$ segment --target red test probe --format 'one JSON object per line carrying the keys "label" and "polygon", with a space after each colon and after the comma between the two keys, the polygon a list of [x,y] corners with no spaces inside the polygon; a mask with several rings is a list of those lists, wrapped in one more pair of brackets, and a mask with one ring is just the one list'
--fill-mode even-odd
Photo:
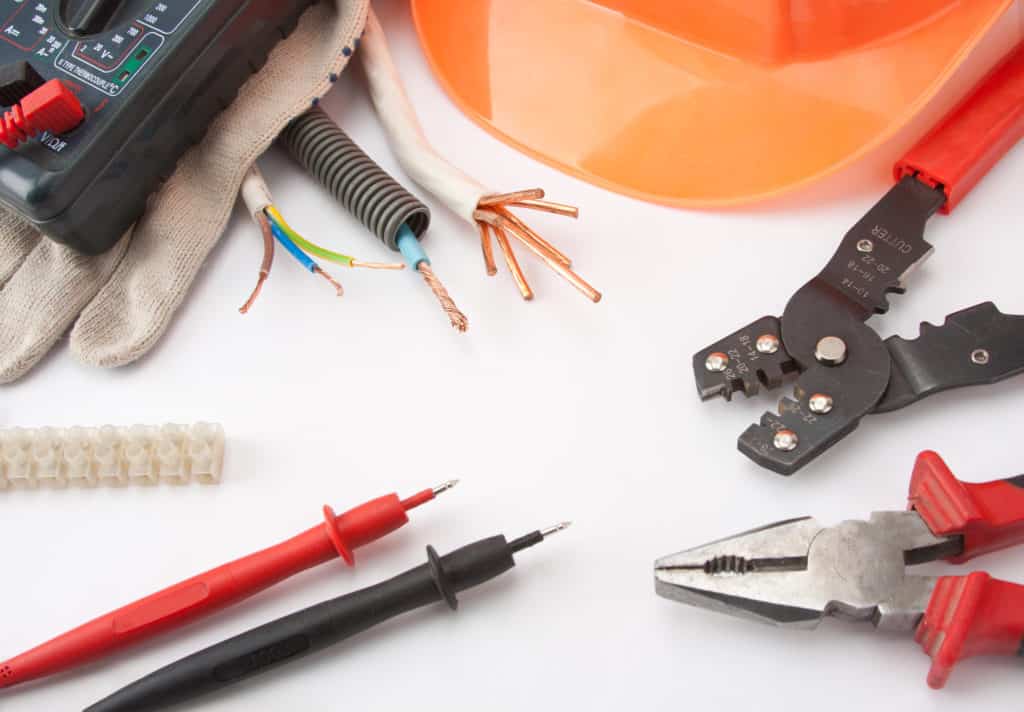
{"label": "red test probe", "polygon": [[240,601],[300,572],[339,556],[349,565],[354,565],[353,550],[396,530],[408,522],[407,511],[424,504],[456,484],[452,481],[402,500],[391,494],[372,500],[337,516],[329,506],[324,507],[324,522],[284,542],[198,575],[102,616],[0,664],[0,689],[66,670],[99,658],[127,646],[150,638]]}

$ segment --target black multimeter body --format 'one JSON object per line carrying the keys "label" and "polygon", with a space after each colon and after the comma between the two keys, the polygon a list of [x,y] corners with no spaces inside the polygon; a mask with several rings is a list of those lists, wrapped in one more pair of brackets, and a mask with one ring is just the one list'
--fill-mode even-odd
{"label": "black multimeter body", "polygon": [[147,199],[171,173],[182,154],[201,139],[214,117],[232,102],[242,84],[261,67],[272,48],[295,27],[299,16],[316,0],[0,0],[0,65],[26,60],[45,80],[60,78],[76,93],[86,111],[85,122],[62,137],[43,133],[12,151],[0,146],[0,202],[36,225],[47,236],[86,254],[99,254],[112,246],[144,212]]}

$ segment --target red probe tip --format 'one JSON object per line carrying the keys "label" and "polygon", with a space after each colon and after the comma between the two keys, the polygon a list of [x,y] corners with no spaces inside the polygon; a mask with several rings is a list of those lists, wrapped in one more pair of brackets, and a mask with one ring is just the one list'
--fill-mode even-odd
{"label": "red probe tip", "polygon": [[430,489],[424,490],[406,499],[401,502],[402,507],[407,511],[417,507],[430,501],[440,494],[451,489],[457,485],[459,480],[455,479],[443,483]]}

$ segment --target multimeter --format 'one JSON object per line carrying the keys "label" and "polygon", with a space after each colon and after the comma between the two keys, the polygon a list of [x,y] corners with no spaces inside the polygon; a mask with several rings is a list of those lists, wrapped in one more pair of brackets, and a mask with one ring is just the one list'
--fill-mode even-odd
{"label": "multimeter", "polygon": [[214,117],[231,103],[241,85],[263,64],[276,43],[289,34],[313,0],[0,0],[0,66],[26,62],[42,80],[60,79],[80,100],[86,118],[67,134],[42,133],[14,149],[0,148],[0,202],[36,225],[47,236],[86,254],[99,254],[112,246],[144,212],[147,199],[172,172],[182,154],[201,139]]}

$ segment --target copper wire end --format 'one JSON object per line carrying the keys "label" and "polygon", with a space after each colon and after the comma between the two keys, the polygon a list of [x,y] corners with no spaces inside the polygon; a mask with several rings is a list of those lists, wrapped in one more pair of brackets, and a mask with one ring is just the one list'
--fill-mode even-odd
{"label": "copper wire end", "polygon": [[268,277],[267,272],[261,271],[256,285],[253,291],[247,300],[239,310],[240,314],[247,314],[259,296]]}
{"label": "copper wire end", "polygon": [[460,332],[466,332],[468,328],[468,319],[457,307],[444,286],[438,278],[429,264],[425,261],[418,264],[417,269],[438,300],[449,319],[453,328]]}
{"label": "copper wire end", "polygon": [[485,196],[479,200],[478,206],[485,207],[527,200],[539,200],[545,197],[544,189],[536,188],[506,193]]}
{"label": "copper wire end", "polygon": [[490,226],[486,223],[477,221],[477,225],[481,241],[481,247],[487,275],[492,276],[496,275],[497,271],[490,235]]}
{"label": "copper wire end", "polygon": [[481,234],[482,244],[489,229],[496,237],[515,281],[524,299],[530,300],[533,295],[511,247],[509,236],[513,237],[546,263],[553,270],[595,304],[602,299],[602,295],[571,269],[571,259],[535,231],[508,209],[516,206],[576,218],[580,211],[574,206],[543,200],[544,190],[536,189],[483,197],[479,202],[477,210],[473,214]]}
{"label": "copper wire end", "polygon": [[567,267],[571,266],[571,259],[530,228],[521,220],[503,207],[499,206],[494,209],[498,214],[512,225],[510,227],[517,228],[521,232],[528,235],[552,257]]}
{"label": "copper wire end", "polygon": [[523,200],[515,201],[504,204],[505,207],[518,207],[540,211],[554,214],[575,219],[579,218],[579,207],[542,200]]}
{"label": "copper wire end", "polygon": [[498,243],[501,249],[510,272],[524,300],[529,301],[533,299],[534,294],[526,279],[524,274],[512,249],[505,231],[500,228],[493,228]]}
{"label": "copper wire end", "polygon": [[511,235],[517,239],[529,249],[548,264],[548,266],[594,303],[600,302],[602,295],[581,277],[564,264],[552,257],[531,239],[529,235],[519,231],[513,224],[510,228]]}
{"label": "copper wire end", "polygon": [[335,289],[338,297],[342,297],[344,294],[344,289],[340,282],[335,279],[328,273],[318,266],[313,269],[314,273],[320,275],[330,283]]}
{"label": "copper wire end", "polygon": [[269,219],[261,210],[253,214],[254,220],[260,228],[264,244],[264,252],[257,283],[248,299],[238,311],[243,315],[248,313],[261,293],[264,284],[268,278],[273,264],[275,245]]}
{"label": "copper wire end", "polygon": [[350,267],[355,268],[361,268],[377,270],[390,270],[399,271],[405,269],[405,263],[389,263],[367,262],[353,259],[349,264]]}

